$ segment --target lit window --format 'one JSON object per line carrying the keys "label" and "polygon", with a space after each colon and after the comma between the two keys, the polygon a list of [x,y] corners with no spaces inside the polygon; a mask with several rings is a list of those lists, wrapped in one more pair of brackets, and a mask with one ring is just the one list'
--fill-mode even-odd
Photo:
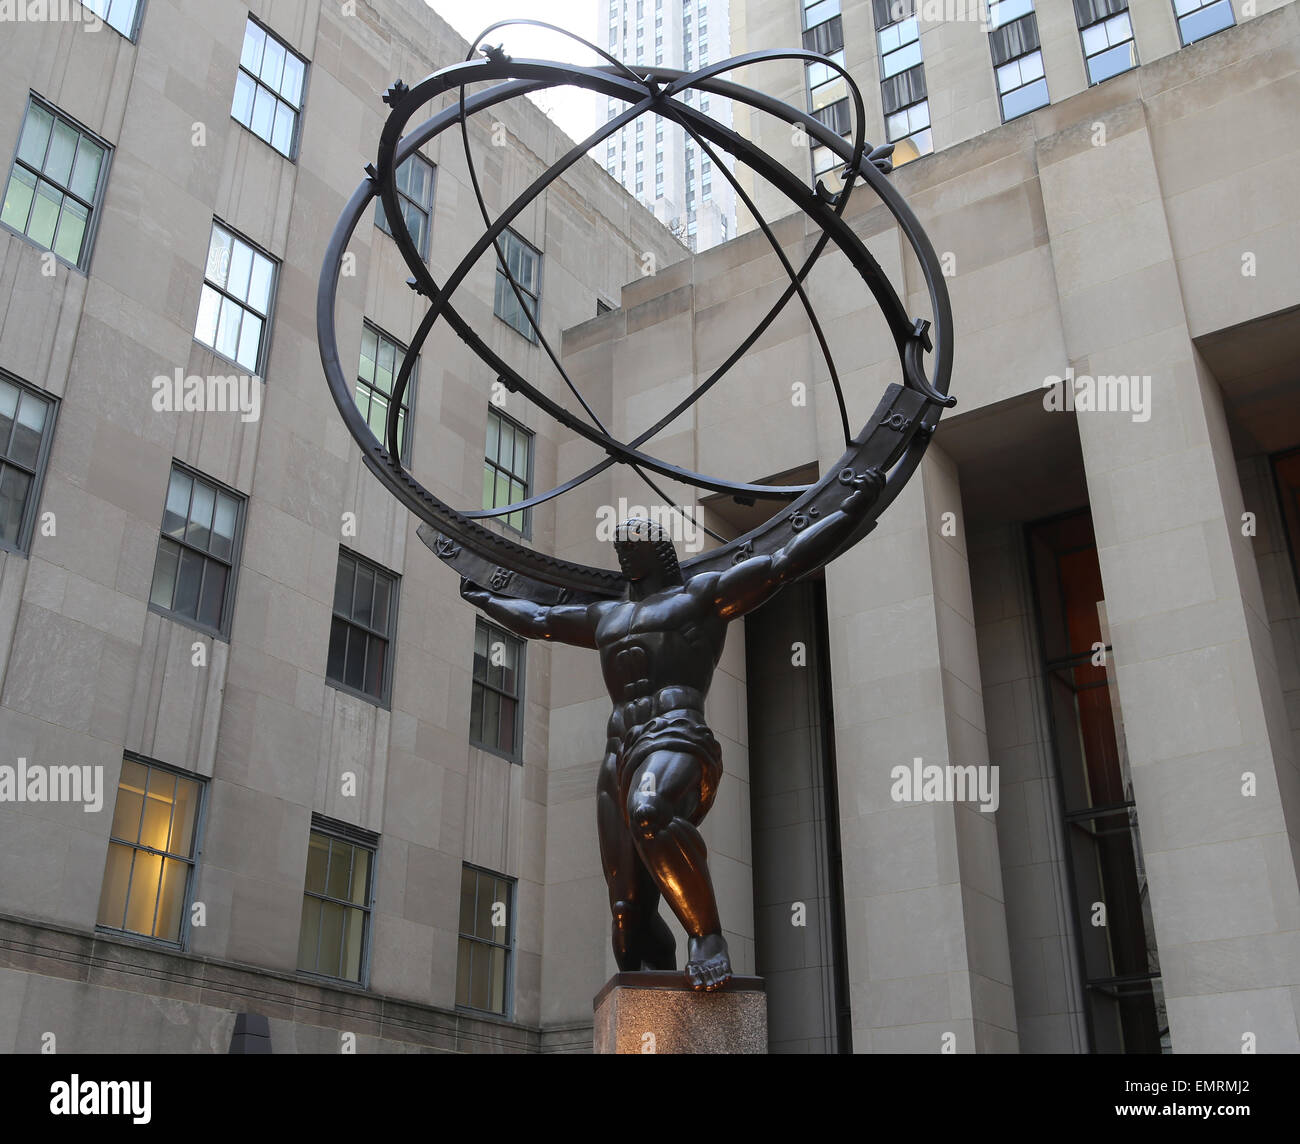
{"label": "lit window", "polygon": [[0,215],[0,222],[44,250],[50,250],[65,261],[83,270],[88,262],[97,209],[108,169],[109,147],[48,106],[31,97],[27,108]]}
{"label": "lit window", "polygon": [[140,8],[140,0],[82,0],[83,5],[94,12],[109,25],[129,40],[134,40],[137,30],[137,20]]}
{"label": "lit window", "polygon": [[1183,44],[1187,45],[1233,25],[1235,21],[1229,0],[1174,0],[1174,7]]}
{"label": "lit window", "polygon": [[[516,503],[527,498],[532,457],[532,433],[493,408],[488,411],[486,438],[482,508],[490,509]],[[517,531],[527,534],[531,510],[518,510],[498,519]]]}
{"label": "lit window", "polygon": [[[1090,84],[1099,83],[1136,66],[1137,60],[1130,18],[1126,9],[1107,18],[1080,29]],[[1098,3],[1106,4],[1108,0],[1084,0],[1095,7]],[[1116,6],[1111,0],[1110,7]]]}
{"label": "lit window", "polygon": [[212,230],[194,336],[197,341],[253,373],[260,373],[263,369],[268,319],[276,276],[276,262],[222,224],[214,222]]}
{"label": "lit window", "polygon": [[124,757],[118,786],[97,919],[97,926],[181,945],[186,928],[202,787],[201,782],[156,764]]}
{"label": "lit window", "polygon": [[240,551],[245,498],[173,463],[168,486],[150,594],[150,604],[153,609],[192,624],[223,638],[228,636],[233,605],[235,572]]}
{"label": "lit window", "polygon": [[246,26],[231,113],[235,119],[287,157],[294,157],[307,63],[284,43],[250,18]]}
{"label": "lit window", "polygon": [[[508,228],[499,236],[498,244],[501,254],[497,261],[494,306],[494,313],[530,341],[537,342],[537,333],[533,325],[538,319],[541,253]],[[519,294],[512,288],[510,278],[519,287]]]}
{"label": "lit window", "polygon": [[335,823],[313,814],[308,853],[300,928],[298,967],[302,971],[359,983],[365,982],[377,836],[342,823]]}
{"label": "lit window", "polygon": [[54,424],[55,400],[0,372],[0,549],[24,553],[29,545]]}
{"label": "lit window", "polygon": [[391,642],[396,625],[398,580],[393,574],[340,548],[338,559],[327,667],[327,680],[338,687],[381,704],[387,704],[391,686]]}
{"label": "lit window", "polygon": [[[435,170],[434,165],[419,155],[412,154],[396,169],[394,181],[398,199],[407,228],[422,259],[427,259]],[[392,234],[382,201],[377,198],[375,222],[377,226],[387,234]]]}
{"label": "lit window", "polygon": [[507,1016],[510,1012],[511,957],[514,940],[514,880],[487,870],[465,865],[462,872],[457,979],[457,1005]]}
{"label": "lit window", "polygon": [[[387,421],[394,384],[407,348],[366,322],[363,326],[360,358],[355,396],[358,407],[377,440],[387,448]],[[409,460],[409,417],[411,396],[414,391],[416,370],[413,369],[401,404],[398,420],[403,461]]]}

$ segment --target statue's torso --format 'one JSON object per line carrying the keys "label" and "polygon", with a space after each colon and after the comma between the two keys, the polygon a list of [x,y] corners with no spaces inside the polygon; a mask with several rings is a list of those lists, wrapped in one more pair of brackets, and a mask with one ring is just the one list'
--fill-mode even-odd
{"label": "statue's torso", "polygon": [[679,586],[638,600],[621,601],[606,609],[597,621],[596,636],[605,683],[613,704],[609,730],[611,737],[620,737],[658,715],[684,710],[702,712],[704,701],[725,642],[726,624],[715,612],[710,599]]}

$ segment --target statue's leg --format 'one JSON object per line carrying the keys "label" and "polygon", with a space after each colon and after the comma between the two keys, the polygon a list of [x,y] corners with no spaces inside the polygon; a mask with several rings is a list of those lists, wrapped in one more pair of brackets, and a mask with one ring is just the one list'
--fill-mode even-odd
{"label": "statue's leg", "polygon": [[671,970],[676,969],[675,942],[671,931],[659,915],[660,894],[657,884],[637,853],[619,796],[617,774],[617,756],[611,752],[602,765],[598,780],[597,810],[599,843],[612,914],[612,941],[616,961],[621,971],[637,971],[642,969]]}
{"label": "statue's leg", "polygon": [[707,865],[707,849],[692,820],[700,806],[701,761],[691,754],[669,750],[651,753],[632,778],[627,802],[629,821],[636,850],[688,935],[689,945],[686,971],[695,989],[712,990],[724,985],[732,975],[728,949],[722,935],[715,896]]}

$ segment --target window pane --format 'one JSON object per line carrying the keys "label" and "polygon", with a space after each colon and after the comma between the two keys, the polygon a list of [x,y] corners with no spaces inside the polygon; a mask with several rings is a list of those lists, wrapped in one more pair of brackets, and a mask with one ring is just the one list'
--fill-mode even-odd
{"label": "window pane", "polygon": [[369,893],[369,876],[371,855],[369,851],[361,847],[353,847],[353,871],[351,891],[349,900],[358,905],[364,906],[368,905]]}
{"label": "window pane", "polygon": [[177,539],[182,538],[189,518],[189,508],[193,479],[182,471],[173,469],[170,477],[163,521],[162,532]]}
{"label": "window pane", "polygon": [[15,166],[6,189],[3,206],[0,210],[0,219],[7,225],[25,233],[36,184],[36,177],[23,168]]}
{"label": "window pane", "polygon": [[321,903],[316,899],[304,896],[300,925],[300,939],[298,961],[298,968],[313,972],[317,969],[316,961],[320,926]]}
{"label": "window pane", "polygon": [[32,103],[28,109],[17,153],[18,159],[39,170],[42,166],[49,141],[54,118],[50,112]]}
{"label": "window pane", "polygon": [[234,534],[238,516],[238,500],[224,493],[219,492],[210,542],[210,551],[228,561],[232,556]]}
{"label": "window pane", "polygon": [[345,912],[345,932],[342,962],[340,976],[349,980],[359,981],[361,976],[361,960],[365,923],[365,916],[362,910],[350,909]]}
{"label": "window pane", "polygon": [[275,98],[268,89],[259,85],[255,94],[252,118],[250,125],[252,131],[265,140],[270,138],[276,102]]}
{"label": "window pane", "polygon": [[127,894],[134,852],[133,848],[119,843],[110,843],[108,853],[97,923],[119,929],[123,928]]}
{"label": "window pane", "polygon": [[483,692],[482,705],[482,736],[481,740],[485,745],[496,748],[500,746],[500,697],[498,693],[486,688]]}
{"label": "window pane", "polygon": [[230,255],[229,272],[225,286],[228,292],[242,301],[247,299],[253,252],[247,244],[234,239]]}
{"label": "window pane", "polygon": [[49,147],[46,157],[43,172],[47,178],[65,188],[69,183],[79,135],[78,131],[64,122],[55,121]]}
{"label": "window pane", "polygon": [[387,648],[386,641],[374,635],[368,637],[368,649],[366,663],[366,679],[364,689],[366,693],[377,698],[381,697],[383,692],[383,672]]}
{"label": "window pane", "polygon": [[457,1004],[465,1006],[470,1005],[471,993],[471,971],[473,943],[462,937],[458,944],[457,989]]}
{"label": "window pane", "polygon": [[270,141],[275,148],[287,157],[292,151],[293,136],[297,113],[284,102],[278,101],[275,108],[274,125],[270,137]]}
{"label": "window pane", "polygon": [[38,457],[42,432],[49,404],[31,393],[24,393],[19,404],[8,455],[9,459],[28,468],[34,468]]}
{"label": "window pane", "polygon": [[112,836],[130,842],[138,841],[145,789],[148,773],[147,767],[131,759],[124,759],[120,779],[111,832]]}
{"label": "window pane", "polygon": [[350,617],[352,613],[351,605],[354,589],[354,582],[356,566],[354,561],[340,552],[336,576],[336,584],[333,608],[335,612],[343,616]]}
{"label": "window pane", "polygon": [[160,538],[150,596],[151,604],[171,611],[180,550],[178,545],[165,539]]}
{"label": "window pane", "polygon": [[1136,66],[1135,45],[1130,41],[1116,46],[1088,59],[1089,79],[1091,83],[1099,83]]}
{"label": "window pane", "polygon": [[323,835],[313,832],[310,837],[305,884],[307,890],[316,893],[323,893],[325,889],[330,846],[330,839]]}
{"label": "window pane", "polygon": [[367,326],[363,326],[361,342],[360,364],[358,374],[362,379],[373,383],[378,341],[376,332]]}
{"label": "window pane", "polygon": [[194,827],[199,804],[200,786],[196,781],[177,776],[176,781],[176,801],[172,819],[172,829],[168,849],[172,853],[187,856],[193,856]]}
{"label": "window pane", "polygon": [[162,856],[136,849],[126,912],[125,929],[140,934],[152,936],[154,931],[154,920],[161,878]]}
{"label": "window pane", "polygon": [[204,563],[204,557],[188,549],[182,549],[180,553],[180,561],[175,595],[172,610],[189,617],[196,617]]}
{"label": "window pane", "polygon": [[378,632],[389,632],[389,612],[390,582],[386,577],[376,576],[374,587],[374,601],[372,615],[372,625]]}
{"label": "window pane", "polygon": [[396,346],[386,338],[380,338],[378,342],[378,356],[376,366],[375,384],[383,393],[392,394],[393,384],[397,369]]}
{"label": "window pane", "polygon": [[528,473],[528,451],[530,439],[523,431],[516,433],[513,457],[513,474],[521,480],[526,480]]}
{"label": "window pane", "polygon": [[275,265],[271,260],[254,251],[252,270],[247,300],[248,304],[261,315],[266,316],[269,310],[271,289],[273,284]]}
{"label": "window pane", "polygon": [[39,181],[26,232],[33,242],[48,249],[52,245],[63,195],[48,182]]}
{"label": "window pane", "polygon": [[330,839],[330,857],[325,892],[328,896],[346,900],[349,896],[350,875],[353,850],[351,845],[336,839]]}
{"label": "window pane", "polygon": [[498,949],[491,949],[489,955],[490,960],[491,990],[488,1008],[495,1012],[503,1013],[505,1006],[505,977],[506,955],[504,950]]}
{"label": "window pane", "polygon": [[214,349],[223,356],[234,360],[238,350],[239,328],[243,311],[239,305],[230,298],[223,298]]}
{"label": "window pane", "polygon": [[70,188],[75,195],[88,201],[93,200],[97,186],[104,155],[104,149],[83,136],[80,142],[70,184]]}
{"label": "window pane", "polygon": [[272,37],[267,35],[259,76],[265,84],[275,90],[279,89],[283,73],[286,52],[284,46]]}
{"label": "window pane", "polygon": [[88,209],[70,198],[65,198],[53,245],[54,252],[72,264],[80,263],[83,241],[89,215]]}
{"label": "window pane", "polygon": [[256,75],[260,68],[266,40],[266,33],[250,19],[246,25],[244,40],[241,53],[241,65]]}
{"label": "window pane", "polygon": [[159,768],[149,768],[147,792],[145,797],[141,822],[139,843],[156,850],[165,850],[170,836],[170,828],[175,786],[175,776]]}
{"label": "window pane", "polygon": [[236,362],[251,373],[258,369],[261,345],[261,337],[263,325],[262,320],[250,312],[244,311],[240,330],[238,350],[235,355]]}
{"label": "window pane", "polygon": [[1047,103],[1047,88],[1045,79],[1039,79],[1004,96],[1003,101],[1004,114],[1007,119],[1011,119],[1040,107]]}
{"label": "window pane", "polygon": [[500,709],[498,720],[498,745],[501,750],[512,754],[515,750],[516,700],[504,697],[499,699]]}
{"label": "window pane", "polygon": [[236,76],[235,89],[231,113],[234,118],[246,127],[250,124],[253,104],[256,90],[256,83],[248,74],[241,70]]}
{"label": "window pane", "polygon": [[197,618],[200,623],[218,630],[221,624],[228,572],[226,568],[215,561],[209,560],[206,564],[206,568]]}
{"label": "window pane", "polygon": [[169,857],[163,863],[156,924],[153,936],[175,942],[180,940],[184,901],[189,871],[189,864]]}
{"label": "window pane", "polygon": [[216,285],[225,288],[231,263],[231,248],[234,241],[232,236],[222,228],[214,225],[205,270],[205,278]]}
{"label": "window pane", "polygon": [[483,715],[483,697],[485,693],[482,683],[474,682],[472,688],[470,719],[470,729],[469,733],[471,741],[480,743],[484,742]]}
{"label": "window pane", "polygon": [[189,510],[189,524],[185,538],[186,542],[205,550],[208,546],[215,505],[216,494],[214,488],[196,480]]}
{"label": "window pane", "polygon": [[1096,24],[1090,27],[1082,29],[1081,34],[1085,53],[1091,55],[1105,49],[1108,45],[1106,28],[1104,24]]}
{"label": "window pane", "polygon": [[471,993],[470,1003],[472,1007],[485,1010],[489,1008],[491,999],[490,978],[490,959],[488,946],[476,943],[472,947],[471,958],[472,962]]}
{"label": "window pane", "polygon": [[332,621],[327,664],[327,677],[337,682],[342,682],[344,677],[345,657],[347,642],[348,625],[336,616]]}
{"label": "window pane", "polygon": [[1022,79],[1026,82],[1039,78],[1043,76],[1043,67],[1041,53],[1037,51],[1020,59],[1020,70]]}
{"label": "window pane", "polygon": [[343,939],[344,908],[329,902],[321,902],[319,950],[316,971],[333,976],[338,976]]}
{"label": "window pane", "polygon": [[283,79],[279,93],[291,104],[296,108],[300,106],[305,69],[304,63],[297,57],[291,53],[286,56]]}
{"label": "window pane", "polygon": [[363,691],[365,679],[365,662],[367,635],[358,629],[348,625],[348,638],[343,681],[346,685],[358,691]]}
{"label": "window pane", "polygon": [[473,931],[474,903],[476,880],[475,871],[463,867],[461,888],[459,922],[459,932],[472,935]]}
{"label": "window pane", "polygon": [[368,568],[358,565],[356,570],[355,585],[352,604],[351,617],[359,624],[369,625],[371,620],[375,574]]}

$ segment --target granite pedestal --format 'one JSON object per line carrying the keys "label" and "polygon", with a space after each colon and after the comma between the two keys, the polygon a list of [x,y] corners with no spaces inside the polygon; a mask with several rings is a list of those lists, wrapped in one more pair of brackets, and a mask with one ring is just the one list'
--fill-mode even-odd
{"label": "granite pedestal", "polygon": [[594,1053],[757,1054],[767,1053],[767,1022],[765,985],[760,977],[734,977],[723,990],[707,993],[694,991],[682,972],[623,972],[612,977],[595,998]]}

